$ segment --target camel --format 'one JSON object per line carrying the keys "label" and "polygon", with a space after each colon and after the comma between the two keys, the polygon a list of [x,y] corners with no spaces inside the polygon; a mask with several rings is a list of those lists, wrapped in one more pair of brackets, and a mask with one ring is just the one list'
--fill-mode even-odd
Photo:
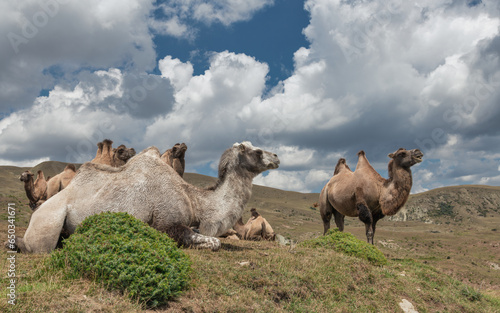
{"label": "camel", "polygon": [[184,173],[185,167],[185,151],[188,149],[185,143],[180,144],[176,143],[173,147],[167,150],[162,154],[161,159],[165,161],[169,165],[182,177]]}
{"label": "camel", "polygon": [[121,145],[116,148],[112,148],[113,141],[107,139],[97,144],[98,148],[95,158],[90,162],[101,164],[106,164],[114,167],[118,167],[123,165],[132,157],[136,154],[135,150],[132,148],[128,148],[124,145]]}
{"label": "camel", "polygon": [[247,240],[265,240],[274,241],[276,236],[270,224],[257,212],[255,208],[252,208],[251,211],[252,215],[249,219],[246,224],[243,224],[241,217],[233,227],[238,236],[242,239]]}
{"label": "camel", "polygon": [[37,174],[37,178],[34,182],[33,179],[34,173],[33,175],[29,170],[22,173],[19,179],[24,182],[24,186],[26,194],[29,200],[29,204],[30,208],[34,211],[38,206],[40,204],[39,201],[44,201],[47,197],[47,182],[45,178],[42,170],[38,170]]}
{"label": "camel", "polygon": [[[183,180],[175,171],[161,160],[159,150],[154,146],[146,149],[131,159],[123,166],[117,168],[101,164],[87,162],[82,165],[70,185],[55,196],[49,199],[34,212],[24,237],[16,237],[16,245],[21,252],[36,253],[50,252],[55,248],[61,231],[72,235],[76,228],[86,217],[103,212],[125,212],[147,223],[152,227],[160,231],[165,232],[181,246],[212,249],[214,252],[220,248],[220,240],[214,237],[225,233],[241,217],[243,210],[251,195],[253,178],[260,173],[270,169],[278,168],[279,160],[276,154],[256,148],[249,141],[235,144],[224,152],[220,158],[218,179],[213,187],[203,189],[192,185]],[[199,229],[199,234],[192,231],[191,227]]]}
{"label": "camel", "polygon": [[323,222],[325,235],[330,227],[330,221],[333,214],[337,227],[342,232],[344,228],[344,216],[357,217],[365,224],[367,241],[372,244],[377,221],[387,215],[395,215],[406,202],[409,196],[412,185],[412,175],[410,167],[422,161],[423,154],[419,149],[409,150],[401,148],[395,152],[388,155],[390,159],[388,166],[389,179],[385,179],[372,168],[363,150],[358,153],[358,162],[354,172],[348,167],[344,158],[339,159],[333,176],[321,191],[319,200],[320,206],[320,212]]}
{"label": "camel", "polygon": [[76,174],[76,168],[74,164],[68,164],[62,172],[58,174],[51,178],[47,182],[47,194],[46,199],[49,199],[62,190],[66,188],[75,176]]}
{"label": "camel", "polygon": [[122,166],[132,157],[136,154],[135,149],[133,148],[128,148],[124,145],[121,145],[116,148],[112,149],[111,164],[111,166],[116,167]]}

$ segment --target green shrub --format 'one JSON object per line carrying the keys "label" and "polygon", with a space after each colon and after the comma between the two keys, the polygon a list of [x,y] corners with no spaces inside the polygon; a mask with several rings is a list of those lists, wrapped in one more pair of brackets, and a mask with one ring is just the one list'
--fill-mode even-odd
{"label": "green shrub", "polygon": [[440,217],[445,216],[454,217],[457,215],[456,214],[453,209],[455,207],[450,203],[452,202],[440,202],[439,205],[439,209],[435,210],[429,211],[429,215],[433,217]]}
{"label": "green shrub", "polygon": [[101,283],[109,289],[116,290],[127,293],[132,299],[137,300],[149,307],[154,307],[166,304],[168,300],[180,294],[188,285],[189,275],[191,271],[191,263],[188,256],[178,248],[176,243],[165,234],[156,230],[139,220],[125,213],[114,213],[106,212],[86,218],[73,234],[65,241],[62,249],[54,252],[48,260],[48,267],[64,269],[68,278],[86,277]]}
{"label": "green shrub", "polygon": [[370,262],[375,265],[383,265],[387,264],[387,260],[381,251],[374,246],[358,239],[349,233],[341,232],[336,228],[335,229],[331,229],[323,236],[302,242],[303,246],[315,248],[316,247],[332,248],[336,251],[352,256],[368,260]]}

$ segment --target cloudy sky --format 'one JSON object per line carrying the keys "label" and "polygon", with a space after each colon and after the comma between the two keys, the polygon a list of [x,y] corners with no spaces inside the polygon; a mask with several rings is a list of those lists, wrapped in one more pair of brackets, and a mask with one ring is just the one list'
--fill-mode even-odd
{"label": "cloudy sky", "polygon": [[214,176],[220,154],[235,142],[250,140],[255,145],[277,153],[281,160],[281,167],[256,178],[256,183],[288,190],[317,193],[331,176],[338,157],[345,157],[353,169],[356,163],[356,153],[363,148],[374,167],[385,177],[389,153],[401,147],[421,149],[425,153],[424,162],[414,167],[413,193],[448,185],[473,184],[500,185],[500,2],[493,0],[340,1],[336,0],[172,0],[168,1],[136,0],[26,0],[0,2],[0,165],[34,166],[45,159],[79,163],[91,160],[95,154],[97,142],[105,138],[134,147],[138,151],[155,144],[162,152],[177,142],[187,143],[186,170]]}

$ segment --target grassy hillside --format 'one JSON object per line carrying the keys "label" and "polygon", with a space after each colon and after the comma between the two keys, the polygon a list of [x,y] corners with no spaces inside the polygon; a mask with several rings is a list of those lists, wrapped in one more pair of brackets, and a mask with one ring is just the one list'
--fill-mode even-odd
{"label": "grassy hillside", "polygon": [[482,224],[487,223],[487,219],[500,215],[500,187],[492,186],[470,185],[464,185],[462,186],[456,186],[440,188],[417,194],[411,196],[404,209],[390,219],[396,221],[420,221],[439,224],[447,224],[451,223],[467,225],[468,224]]}
{"label": "grassy hillside", "polygon": [[[404,299],[410,301],[419,312],[500,312],[500,211],[500,187],[478,186],[462,186],[442,188],[411,196],[404,213],[380,222],[375,235],[375,244],[389,260],[389,264],[381,267],[323,248],[314,249],[300,246],[295,243],[322,235],[323,228],[318,209],[312,207],[318,200],[318,194],[304,194],[254,185],[253,195],[244,213],[244,221],[249,217],[250,208],[255,207],[271,224],[276,232],[293,240],[293,246],[280,246],[276,243],[223,240],[223,246],[220,252],[185,249],[193,261],[192,285],[187,292],[162,310],[168,312],[248,312],[402,312],[398,305]],[[0,311],[11,310],[18,312],[130,312],[141,311],[140,305],[129,301],[125,296],[107,291],[98,284],[84,279],[67,281],[56,273],[49,273],[44,269],[45,255],[17,255],[16,266],[18,278],[17,287],[19,302],[15,307],[7,306],[6,302],[0,302]],[[16,234],[22,236],[28,224],[31,211],[19,176],[26,168],[0,166],[0,203],[0,238],[7,238],[6,203],[13,202],[17,206]],[[355,218],[346,218],[346,231],[365,241],[364,225]],[[216,178],[186,172],[185,179],[198,186],[211,186]],[[51,176],[63,170],[65,163],[45,162],[30,170],[35,172],[39,167]],[[8,269],[7,254],[3,249],[0,256],[0,267]]]}

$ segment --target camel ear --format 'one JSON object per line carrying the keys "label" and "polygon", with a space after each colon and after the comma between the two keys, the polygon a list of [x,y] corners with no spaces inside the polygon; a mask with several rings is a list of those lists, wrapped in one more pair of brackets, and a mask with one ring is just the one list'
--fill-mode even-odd
{"label": "camel ear", "polygon": [[389,159],[390,158],[394,158],[395,154],[393,153],[389,153],[391,154],[388,154]]}

